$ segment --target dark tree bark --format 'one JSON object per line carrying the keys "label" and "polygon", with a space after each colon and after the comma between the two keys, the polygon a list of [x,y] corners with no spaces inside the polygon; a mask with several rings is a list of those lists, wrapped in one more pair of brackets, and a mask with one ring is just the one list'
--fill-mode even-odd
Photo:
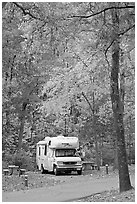
{"label": "dark tree bark", "polygon": [[119,28],[119,19],[118,14],[116,9],[115,9],[113,10],[112,11],[112,16],[113,30],[113,34],[114,42],[112,46],[112,59],[111,78],[111,95],[112,107],[114,116],[116,132],[116,140],[118,159],[119,181],[119,188],[120,192],[128,190],[132,188],[130,181],[129,173],[128,168],[126,152],[125,140],[124,133],[123,114],[123,102],[121,99],[119,83],[119,49],[120,51],[119,42],[119,38],[118,34]]}
{"label": "dark tree bark", "polygon": [[118,169],[118,160],[117,147],[117,143],[115,139],[114,141],[114,161],[113,170]]}
{"label": "dark tree bark", "polygon": [[92,127],[94,136],[95,148],[96,162],[97,166],[97,170],[100,170],[100,162],[99,153],[98,140],[96,130],[95,126],[96,128],[95,119],[95,104],[94,91],[92,97],[93,103],[93,107],[92,114],[93,112],[92,123]]}
{"label": "dark tree bark", "polygon": [[25,121],[26,109],[28,102],[25,101],[24,103],[23,101],[21,114],[19,118],[20,118],[20,125],[19,134],[19,138],[17,150],[19,152],[21,148],[22,144],[23,134]]}
{"label": "dark tree bark", "polygon": [[[128,160],[129,165],[133,164],[132,163],[132,156],[131,158],[132,154],[132,145],[131,147],[132,143],[132,137],[131,132],[129,133],[128,144],[128,149],[129,153]],[[129,118],[130,128],[130,132],[131,130],[132,132],[131,127],[132,124],[131,119],[131,115]]]}

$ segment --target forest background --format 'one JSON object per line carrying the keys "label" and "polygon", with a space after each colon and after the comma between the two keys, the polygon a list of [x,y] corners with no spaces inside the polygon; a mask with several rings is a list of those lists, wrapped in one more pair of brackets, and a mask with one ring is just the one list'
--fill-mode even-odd
{"label": "forest background", "polygon": [[[134,2],[105,3],[91,2],[38,2],[19,2],[3,2],[2,7],[2,149],[3,165],[17,163],[30,170],[36,169],[35,156],[36,143],[41,140],[46,136],[56,136],[60,134],[78,137],[81,145],[85,152],[85,160],[94,160],[98,166],[108,164],[113,164],[116,169],[118,164],[118,131],[117,121],[121,121],[120,129],[124,136],[125,148],[129,164],[134,163],[135,159],[135,35],[135,6]],[[114,63],[118,58],[118,64]]]}

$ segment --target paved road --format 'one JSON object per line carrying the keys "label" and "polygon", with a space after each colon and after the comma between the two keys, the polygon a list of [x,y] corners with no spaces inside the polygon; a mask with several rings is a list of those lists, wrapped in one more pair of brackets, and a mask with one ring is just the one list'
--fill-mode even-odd
{"label": "paved road", "polygon": [[[90,176],[85,178],[81,177],[81,179],[77,179],[71,182],[59,184],[55,186],[50,187],[46,187],[28,190],[16,192],[7,192],[9,193],[4,192],[2,197],[2,201],[5,202],[65,202],[70,201],[70,202],[76,199],[87,196],[107,190],[117,189],[118,187],[118,177],[112,177],[98,179],[94,179]],[[131,176],[131,181],[133,186],[135,186],[135,180],[134,176]]]}

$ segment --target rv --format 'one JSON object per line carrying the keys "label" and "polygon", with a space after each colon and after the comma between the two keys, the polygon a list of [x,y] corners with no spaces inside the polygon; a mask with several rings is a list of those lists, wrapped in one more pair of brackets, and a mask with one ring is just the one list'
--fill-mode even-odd
{"label": "rv", "polygon": [[79,174],[77,175],[81,175],[82,171],[82,164],[80,156],[76,154],[79,147],[79,142],[77,137],[67,137],[60,135],[61,136],[53,137],[45,137],[45,139],[37,143],[36,154],[36,161],[38,169],[43,173],[50,172],[54,172],[55,175],[57,175],[61,172],[70,173],[73,171],[75,171]]}

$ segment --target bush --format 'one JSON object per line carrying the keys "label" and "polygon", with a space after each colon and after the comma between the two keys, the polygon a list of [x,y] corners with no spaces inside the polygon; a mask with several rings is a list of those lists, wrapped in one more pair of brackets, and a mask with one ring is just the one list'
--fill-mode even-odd
{"label": "bush", "polygon": [[36,167],[35,157],[31,157],[33,156],[29,153],[31,152],[26,152],[23,150],[21,150],[20,153],[15,153],[14,155],[10,155],[6,154],[4,158],[4,166],[7,166],[12,164],[13,165],[19,166],[21,168],[26,168],[24,169],[29,170],[33,171],[37,168]]}
{"label": "bush", "polygon": [[19,153],[14,155],[13,162],[13,163],[21,168],[24,168],[28,170],[34,170],[35,169],[34,165],[35,163],[34,162],[34,158],[28,153],[24,151],[22,151]]}
{"label": "bush", "polygon": [[90,150],[86,150],[85,153],[85,155],[84,160],[87,161],[94,161],[95,160],[95,156],[92,150],[92,153]]}
{"label": "bush", "polygon": [[111,164],[114,163],[114,150],[110,148],[104,147],[102,153],[103,151],[103,165],[107,164]]}

